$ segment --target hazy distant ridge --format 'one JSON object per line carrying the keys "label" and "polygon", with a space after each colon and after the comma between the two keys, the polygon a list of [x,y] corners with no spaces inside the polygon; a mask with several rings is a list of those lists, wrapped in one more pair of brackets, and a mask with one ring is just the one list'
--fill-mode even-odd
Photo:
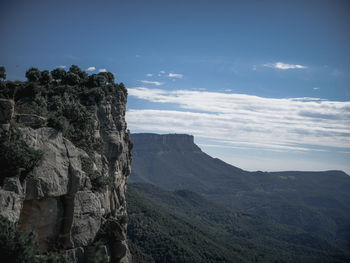
{"label": "hazy distant ridge", "polygon": [[131,137],[134,142],[132,172],[130,178],[130,182],[144,182],[151,183],[169,190],[187,189],[201,194],[211,200],[237,210],[261,216],[269,220],[302,228],[303,230],[320,235],[332,243],[350,251],[350,177],[341,171],[305,172],[300,171],[278,172],[248,172],[228,164],[201,151],[199,147],[193,143],[193,136],[172,134],[163,135],[151,134],[132,134]]}

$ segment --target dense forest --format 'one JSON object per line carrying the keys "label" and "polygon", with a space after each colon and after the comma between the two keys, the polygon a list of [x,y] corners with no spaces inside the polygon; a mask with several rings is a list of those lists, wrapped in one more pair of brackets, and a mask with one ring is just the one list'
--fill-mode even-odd
{"label": "dense forest", "polygon": [[243,213],[239,213],[208,200],[202,196],[188,190],[168,191],[154,185],[141,183],[134,183],[129,186],[127,194],[128,211],[129,215],[128,236],[136,262],[175,262],[347,262],[350,257],[321,237],[306,232],[300,229],[286,225],[270,222],[260,217]]}

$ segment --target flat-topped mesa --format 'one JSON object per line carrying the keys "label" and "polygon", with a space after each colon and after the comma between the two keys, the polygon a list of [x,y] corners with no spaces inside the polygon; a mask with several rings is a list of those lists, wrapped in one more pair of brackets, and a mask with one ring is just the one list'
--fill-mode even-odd
{"label": "flat-topped mesa", "polygon": [[193,151],[197,152],[202,150],[194,143],[194,136],[186,134],[166,134],[160,135],[162,134],[146,133],[134,133],[136,134],[131,134],[131,138],[135,145],[134,152],[146,150],[147,151]]}

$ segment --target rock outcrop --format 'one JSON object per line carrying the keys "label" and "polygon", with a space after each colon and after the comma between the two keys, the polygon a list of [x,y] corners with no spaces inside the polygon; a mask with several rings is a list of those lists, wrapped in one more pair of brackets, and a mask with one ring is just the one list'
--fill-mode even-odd
{"label": "rock outcrop", "polygon": [[0,99],[0,122],[1,132],[8,130],[13,121],[20,124],[19,128],[27,145],[42,151],[44,155],[43,162],[22,180],[20,177],[8,177],[1,175],[5,178],[0,188],[0,214],[13,222],[18,222],[21,229],[28,232],[33,231],[36,235],[40,251],[45,252],[53,249],[63,251],[74,262],[92,262],[96,251],[101,251],[113,262],[131,262],[131,256],[126,243],[126,208],[125,195],[127,179],[130,173],[132,143],[126,130],[125,116],[126,98],[126,90],[118,90],[117,94],[107,95],[101,100],[95,103],[89,110],[95,114],[95,137],[101,140],[103,148],[100,152],[93,152],[94,158],[93,169],[104,177],[112,178],[112,183],[100,191],[94,189],[90,178],[82,168],[82,157],[89,156],[83,149],[76,146],[69,140],[63,136],[61,131],[47,126],[47,118],[34,114],[16,113],[16,103],[9,99]]}

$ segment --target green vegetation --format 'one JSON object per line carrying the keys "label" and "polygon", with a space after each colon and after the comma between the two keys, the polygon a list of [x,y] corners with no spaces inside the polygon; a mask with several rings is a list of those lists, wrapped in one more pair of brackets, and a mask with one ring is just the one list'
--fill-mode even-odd
{"label": "green vegetation", "polygon": [[[83,160],[83,170],[89,175],[94,190],[100,191],[107,185],[111,185],[111,179],[93,170],[94,152],[101,152],[103,148],[102,140],[95,137],[95,130],[98,129],[95,115],[97,104],[103,100],[111,102],[120,101],[126,101],[127,92],[122,82],[118,84],[114,83],[114,75],[109,72],[103,72],[89,76],[76,65],[72,65],[68,72],[60,68],[56,68],[50,72],[47,70],[41,71],[36,68],[31,68],[26,72],[27,82],[1,81],[0,90],[0,98],[14,100],[16,113],[37,115],[46,118],[48,127],[54,128],[62,132],[63,136],[71,141],[76,146],[86,151],[89,156]],[[12,121],[10,131],[2,133],[0,139],[0,161],[1,173],[0,184],[6,176],[21,176],[22,180],[39,164],[43,157],[41,152],[26,145],[16,124]],[[6,79],[5,68],[0,66],[0,79]]]}
{"label": "green vegetation", "polygon": [[237,248],[223,243],[219,243],[216,238],[187,220],[170,213],[139,195],[133,188],[129,188],[127,192],[127,198],[129,218],[128,233],[128,237],[135,246],[137,246],[142,253],[149,254],[157,262],[244,262],[237,253]]}
{"label": "green vegetation", "polygon": [[17,223],[13,223],[4,217],[0,216],[0,252],[1,258],[7,262],[16,263],[69,263],[68,259],[64,256],[58,253],[48,253],[40,255],[36,243],[34,233],[26,234],[19,230]]}
{"label": "green vegetation", "polygon": [[25,179],[25,178],[34,168],[38,166],[43,159],[44,155],[42,151],[38,150],[28,146],[25,142],[22,134],[20,130],[19,130],[13,123],[8,131],[3,131],[0,135],[0,165],[1,169],[0,176],[0,185],[2,185],[5,177],[10,177],[19,176],[21,180]]}
{"label": "green vegetation", "polygon": [[153,185],[137,183],[129,185],[127,195],[128,211],[129,215],[128,236],[134,247],[131,253],[136,253],[136,257],[145,257],[144,254],[151,256],[155,262],[176,262],[288,262],[346,262],[350,259],[349,255],[329,244],[326,240],[297,228],[270,222],[260,217],[242,213],[238,213],[214,203],[191,191],[183,190],[172,192],[167,191]]}
{"label": "green vegetation", "polygon": [[118,100],[126,101],[127,90],[122,83],[118,84],[114,83],[114,77],[112,73],[106,72],[90,75],[83,71],[77,65],[72,65],[67,73],[64,69],[57,68],[50,72],[46,70],[41,71],[36,68],[31,68],[26,72],[27,82],[3,82],[0,89],[0,98],[13,99],[16,104],[16,109],[17,113],[34,114],[47,118],[48,126],[62,131],[64,137],[72,141],[76,146],[82,148],[91,156],[93,151],[100,151],[102,147],[101,140],[95,138],[94,133],[96,128],[94,112],[97,105],[101,100],[113,101]]}
{"label": "green vegetation", "polygon": [[5,80],[6,78],[6,72],[5,67],[1,66],[0,67],[0,79]]}
{"label": "green vegetation", "polygon": [[3,259],[7,259],[7,262],[29,263],[36,262],[35,256],[37,253],[34,234],[27,235],[18,230],[17,224],[12,223],[4,217],[0,216],[0,254]]}
{"label": "green vegetation", "polygon": [[113,178],[111,177],[105,176],[96,170],[93,169],[93,161],[91,157],[81,156],[80,159],[81,159],[82,169],[90,179],[91,181],[92,186],[93,190],[97,191],[101,191],[105,189],[107,185],[112,187],[113,183]]}
{"label": "green vegetation", "polygon": [[161,143],[146,134],[132,134],[131,136],[134,141],[132,172],[130,178],[130,182],[148,182],[169,190],[187,189],[203,195],[208,199],[232,209],[253,215],[257,215],[269,221],[292,226],[322,237],[333,245],[350,253],[350,177],[342,171],[309,172],[247,172],[201,152],[195,144],[191,145],[194,150],[190,150],[190,144],[183,148],[180,143],[175,147],[169,144],[165,145]]}

